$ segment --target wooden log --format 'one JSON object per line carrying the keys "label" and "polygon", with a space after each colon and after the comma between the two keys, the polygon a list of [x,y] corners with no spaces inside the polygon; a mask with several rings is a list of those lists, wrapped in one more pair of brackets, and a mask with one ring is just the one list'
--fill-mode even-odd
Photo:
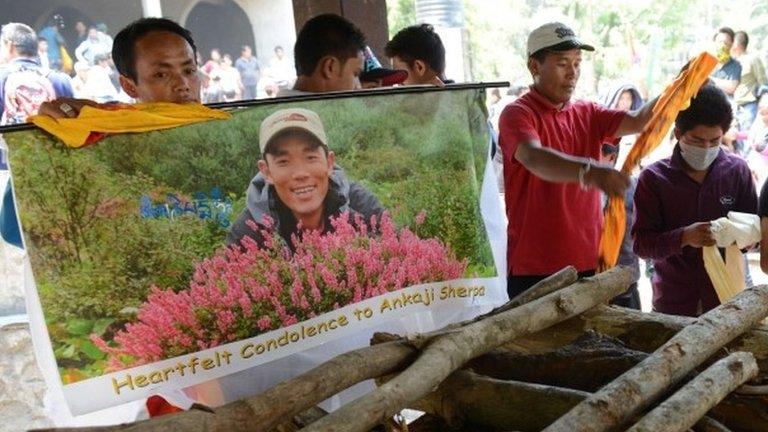
{"label": "wooden log", "polygon": [[391,342],[360,349],[340,355],[306,373],[279,384],[259,395],[230,403],[215,409],[211,412],[197,411],[187,411],[131,424],[95,428],[91,427],[80,428],[54,429],[58,431],[83,432],[102,432],[113,431],[136,432],[168,431],[172,432],[221,431],[268,431],[296,415],[344,389],[359,382],[403,369],[415,356],[417,351],[401,342]]}
{"label": "wooden log", "polygon": [[586,392],[537,384],[499,380],[482,376],[468,371],[456,371],[434,391],[412,406],[413,408],[433,414],[443,419],[452,429],[493,430],[512,430],[524,432],[537,432],[561,416],[577,404],[590,395]]}
{"label": "wooden log", "polygon": [[519,381],[594,392],[615,379],[645,359],[649,354],[625,348],[618,340],[588,330],[579,340],[551,352],[540,354],[523,354],[501,349],[496,350],[470,361],[469,366],[475,373],[498,379]]}
{"label": "wooden log", "polygon": [[768,314],[768,286],[764,285],[747,289],[726,303],[701,316],[696,322],[682,330],[645,360],[577,406],[567,414],[545,429],[545,432],[578,431],[603,431],[615,429],[659,397],[667,389],[726,344],[755,325]]}
{"label": "wooden log", "polygon": [[711,418],[712,417],[705,416],[700,419],[692,429],[695,432],[732,432],[731,430],[721,423]]}
{"label": "wooden log", "polygon": [[540,330],[583,312],[625,291],[630,283],[630,271],[625,268],[615,268],[534,301],[433,339],[412,365],[396,377],[371,393],[352,402],[307,427],[303,431],[365,431],[388,418],[409,404],[423,397],[469,360],[483,354],[508,341],[529,333]]}
{"label": "wooden log", "polygon": [[423,334],[409,341],[413,345],[420,346],[426,341],[440,334],[444,334],[453,330],[498,314],[522,305],[568,286],[574,283],[578,280],[578,272],[573,266],[567,266],[556,273],[538,282],[525,292],[520,294],[506,303],[494,309],[487,313],[479,315],[471,319],[461,322],[452,324],[436,331]]}
{"label": "wooden log", "polygon": [[[505,345],[518,352],[527,353],[541,353],[548,352],[573,342],[590,330],[618,339],[628,348],[649,353],[657,349],[683,328],[696,322],[696,318],[641,311],[614,306],[600,305],[576,317],[539,332],[523,337]],[[762,324],[755,327],[726,346],[728,351],[746,351],[754,354],[761,371],[768,373],[768,326]],[[722,355],[728,354],[724,349]]]}
{"label": "wooden log", "polygon": [[572,266],[568,266],[556,273],[536,283],[530,288],[512,299],[497,311],[502,312],[525,304],[568,286],[574,283],[578,280],[578,271]]}
{"label": "wooden log", "polygon": [[740,385],[756,376],[759,371],[753,354],[744,352],[736,352],[717,362],[680,389],[673,395],[639,420],[628,432],[652,432],[657,431],[682,432],[695,425],[699,419]]}

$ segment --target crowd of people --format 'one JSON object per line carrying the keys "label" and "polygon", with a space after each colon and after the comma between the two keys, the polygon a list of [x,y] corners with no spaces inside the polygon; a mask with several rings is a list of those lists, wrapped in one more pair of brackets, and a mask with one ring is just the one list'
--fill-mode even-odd
{"label": "crowd of people", "polygon": [[[527,65],[533,84],[491,93],[490,120],[496,132],[495,159],[501,162],[499,177],[504,190],[508,228],[507,268],[508,294],[514,297],[565,266],[574,265],[582,276],[592,275],[597,269],[605,197],[624,196],[628,228],[618,262],[632,266],[638,280],[640,257],[652,263],[653,309],[671,314],[698,315],[720,303],[703,265],[701,247],[715,245],[710,222],[733,211],[764,215],[768,226],[768,194],[764,189],[758,213],[757,185],[765,178],[766,167],[748,164],[748,160],[768,161],[768,96],[764,65],[748,48],[748,34],[723,27],[712,38],[719,65],[691,103],[677,117],[669,139],[671,154],[648,161],[638,176],[627,175],[615,169],[636,136],[649,124],[657,98],[644,98],[636,86],[626,83],[607,90],[599,103],[573,98],[581,72],[582,52],[596,49],[578,38],[569,26],[554,21],[533,30],[527,39]],[[123,95],[135,102],[216,102],[264,96],[290,96],[400,85],[444,85],[452,83],[445,75],[445,47],[432,26],[423,23],[402,29],[386,45],[385,52],[394,68],[383,67],[368,46],[363,32],[343,17],[327,13],[308,20],[296,36],[293,67],[280,46],[264,68],[247,45],[237,59],[213,49],[207,62],[201,62],[191,33],[168,19],[149,18],[134,22],[116,35],[108,56],[102,50],[108,42],[99,28],[88,30],[75,53],[87,64],[87,72],[72,79],[54,70],[59,61],[65,70],[66,58],[50,56],[51,42],[38,48],[35,32],[24,24],[5,24],[0,35],[0,60],[7,62],[0,74],[0,89],[6,89],[14,74],[25,73],[28,80],[51,81],[39,112],[58,118],[75,117],[83,106],[107,102]],[[613,302],[630,307],[640,308],[635,285]],[[90,93],[85,98],[78,88],[105,87],[111,82],[118,96]],[[46,70],[42,67],[44,47],[48,53]],[[32,65],[51,72],[30,72]],[[768,253],[764,253],[764,270],[768,272]],[[92,75],[99,77],[95,84],[89,84]],[[768,241],[763,241],[764,252],[768,252]]]}

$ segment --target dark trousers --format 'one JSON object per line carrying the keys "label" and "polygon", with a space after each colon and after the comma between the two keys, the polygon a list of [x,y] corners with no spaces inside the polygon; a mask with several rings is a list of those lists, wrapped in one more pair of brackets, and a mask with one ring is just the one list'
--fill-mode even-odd
{"label": "dark trousers", "polygon": [[[507,288],[510,300],[534,286],[533,285],[550,276],[551,275],[533,275],[517,276],[509,275]],[[640,310],[640,301],[639,294],[637,290],[637,283],[633,283],[625,293],[614,298],[610,303],[620,306]],[[577,273],[579,278],[589,277],[595,275],[595,270],[589,270]]]}

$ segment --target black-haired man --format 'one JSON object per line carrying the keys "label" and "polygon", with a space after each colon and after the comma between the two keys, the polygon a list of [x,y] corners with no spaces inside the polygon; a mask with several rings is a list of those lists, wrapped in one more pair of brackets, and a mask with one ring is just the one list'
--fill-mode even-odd
{"label": "black-haired man", "polygon": [[329,149],[329,144],[322,121],[315,112],[301,108],[282,109],[265,118],[261,124],[259,144],[261,157],[258,162],[259,172],[252,180],[246,192],[246,207],[237,219],[227,237],[227,244],[236,244],[247,235],[258,242],[263,241],[262,235],[249,226],[248,221],[264,227],[266,216],[272,221],[272,229],[281,235],[287,245],[292,248],[292,236],[304,230],[319,230],[324,232],[332,230],[330,219],[343,213],[360,214],[367,223],[372,216],[380,216],[384,210],[377,198],[360,185],[347,179],[342,169],[334,165],[336,155]]}
{"label": "black-haired man", "polygon": [[688,109],[679,113],[676,120],[674,134],[678,141],[672,156],[652,164],[641,173],[635,194],[636,219],[633,227],[634,249],[638,256],[653,260],[655,272],[652,281],[654,310],[664,313],[695,316],[714,308],[720,303],[711,281],[705,270],[701,247],[716,245],[709,222],[728,215],[729,211],[757,213],[757,195],[749,167],[743,159],[720,149],[723,136],[730,127],[733,117],[730,103],[724,92],[714,85],[706,85],[701,88]]}
{"label": "black-haired man", "polygon": [[442,85],[448,82],[445,77],[446,57],[444,45],[432,26],[428,24],[421,24],[402,29],[388,42],[385,48],[386,55],[391,58],[395,69],[402,69],[408,71],[408,78],[404,81],[404,85],[412,85],[427,84]]}
{"label": "black-haired man", "polygon": [[[119,74],[120,85],[129,96],[141,102],[200,103],[200,78],[197,71],[196,48],[190,32],[171,20],[160,18],[144,18],[133,22],[119,32],[115,38],[112,49],[112,57]],[[83,105],[99,106],[96,102],[81,99],[59,99],[42,105],[40,112],[55,118],[76,117]]]}
{"label": "black-haired man", "polygon": [[8,23],[1,28],[0,35],[0,63],[7,63],[0,71],[0,125],[24,123],[27,117],[38,113],[44,103],[58,97],[72,97],[72,89],[69,77],[62,73],[43,68],[38,60],[38,39],[34,30],[25,24],[17,23]]}
{"label": "black-haired man", "polygon": [[710,77],[717,87],[721,88],[729,97],[733,96],[739,84],[742,70],[741,64],[731,56],[731,49],[734,43],[735,33],[730,27],[721,27],[713,37],[714,47],[718,60],[718,68],[714,71]]}
{"label": "black-haired man", "polygon": [[277,96],[288,96],[305,94],[355,90],[361,87],[359,77],[363,70],[364,58],[363,53],[366,47],[365,35],[351,22],[340,16],[332,14],[321,14],[306,22],[298,34],[294,49],[294,55],[297,79],[293,89],[283,89]]}

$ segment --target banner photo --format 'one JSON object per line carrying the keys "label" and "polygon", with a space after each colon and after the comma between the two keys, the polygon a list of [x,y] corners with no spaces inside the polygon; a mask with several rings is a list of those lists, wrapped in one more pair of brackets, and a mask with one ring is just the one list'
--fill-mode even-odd
{"label": "banner photo", "polygon": [[258,379],[264,388],[301,371],[296,368],[286,375],[270,372],[279,364],[289,364],[293,358],[322,351],[315,361],[366,345],[373,331],[392,329],[402,332],[430,331],[504,301],[503,226],[498,194],[488,161],[489,137],[482,88],[378,94],[267,104],[232,110],[233,118],[155,132],[115,135],[88,147],[70,150],[39,129],[6,133],[17,213],[33,277],[27,278],[28,311],[39,356],[47,356],[55,366],[67,403],[74,414],[86,413],[180,388],[199,396],[212,380],[226,396],[205,403],[223,403],[239,395],[228,382]]}

